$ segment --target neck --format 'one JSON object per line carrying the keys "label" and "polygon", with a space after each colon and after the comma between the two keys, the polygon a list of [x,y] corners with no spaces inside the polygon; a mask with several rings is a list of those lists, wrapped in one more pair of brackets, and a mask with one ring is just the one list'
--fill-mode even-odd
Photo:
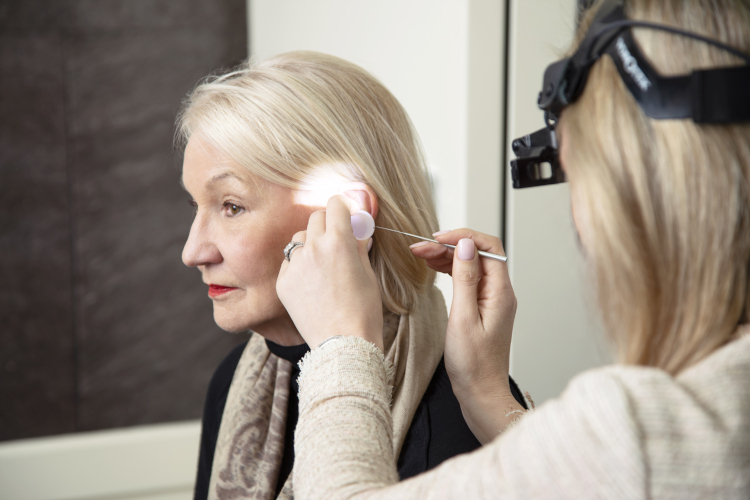
{"label": "neck", "polygon": [[252,330],[268,340],[282,346],[292,346],[304,344],[305,341],[296,328],[293,322],[289,316],[285,315],[284,317],[275,319],[253,327]]}

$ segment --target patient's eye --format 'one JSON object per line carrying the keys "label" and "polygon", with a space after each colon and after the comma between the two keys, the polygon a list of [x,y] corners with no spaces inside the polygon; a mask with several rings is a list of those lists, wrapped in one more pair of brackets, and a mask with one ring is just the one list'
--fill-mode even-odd
{"label": "patient's eye", "polygon": [[232,216],[237,215],[242,212],[244,208],[236,204],[229,201],[225,201],[223,205],[224,210],[227,215]]}

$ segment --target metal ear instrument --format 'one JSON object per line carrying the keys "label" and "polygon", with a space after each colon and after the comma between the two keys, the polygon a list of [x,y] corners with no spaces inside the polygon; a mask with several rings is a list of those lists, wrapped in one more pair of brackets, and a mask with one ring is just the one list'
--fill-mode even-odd
{"label": "metal ear instrument", "polygon": [[[403,232],[383,227],[375,226],[375,228],[389,231],[401,234],[415,238],[425,241],[436,243],[440,244],[451,249],[455,249],[455,245],[444,244],[432,239]],[[480,256],[500,261],[505,262],[507,261],[507,257],[498,255],[483,251],[478,251]]]}
{"label": "metal ear instrument", "polygon": [[[352,229],[355,236],[358,240],[367,240],[373,235],[375,228],[393,232],[425,241],[436,243],[455,250],[455,245],[444,244],[432,239],[383,227],[376,226],[373,218],[367,211],[360,211],[351,216]],[[498,255],[483,251],[478,251],[479,255],[491,259],[506,262],[508,257]]]}

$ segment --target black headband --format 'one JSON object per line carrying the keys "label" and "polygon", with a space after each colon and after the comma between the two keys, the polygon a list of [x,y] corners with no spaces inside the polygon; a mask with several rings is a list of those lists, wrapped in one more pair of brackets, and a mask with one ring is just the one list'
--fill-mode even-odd
{"label": "black headband", "polygon": [[[608,54],[613,60],[624,83],[647,116],[656,119],[691,119],[698,124],[722,124],[750,121],[750,55],[715,40],[667,26],[625,19],[622,0],[609,0],[601,6],[583,40],[573,55],[550,65],[545,72],[543,85],[537,104],[545,113],[546,128],[512,141],[513,149],[518,158],[510,162],[514,189],[564,182],[565,177],[559,165],[557,142],[554,129],[563,109],[579,98],[584,90],[590,68],[604,54]],[[688,75],[665,77],[660,75],[641,52],[631,34],[631,27],[640,27],[664,31],[701,41],[719,48],[743,60],[746,65],[693,71]]]}

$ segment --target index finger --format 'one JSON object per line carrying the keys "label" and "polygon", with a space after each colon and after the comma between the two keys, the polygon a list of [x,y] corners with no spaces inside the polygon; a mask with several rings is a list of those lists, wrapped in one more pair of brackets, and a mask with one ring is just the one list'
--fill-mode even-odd
{"label": "index finger", "polygon": [[501,241],[498,237],[492,236],[466,228],[461,228],[434,237],[440,244],[447,244],[456,245],[460,239],[469,238],[473,240],[477,249],[497,255],[505,256],[504,248]]}
{"label": "index finger", "polygon": [[[497,255],[505,256],[505,254],[502,242],[499,238],[469,229],[462,228],[434,237],[441,243],[451,244],[456,245],[460,239],[467,238],[472,239],[477,249]],[[499,275],[508,282],[510,281],[507,264],[498,260],[484,258],[481,262],[485,275]]]}
{"label": "index finger", "polygon": [[354,204],[354,201],[341,195],[335,195],[328,200],[326,211],[326,232],[332,230],[344,234],[353,234],[351,223],[351,216],[353,211],[357,208]]}

